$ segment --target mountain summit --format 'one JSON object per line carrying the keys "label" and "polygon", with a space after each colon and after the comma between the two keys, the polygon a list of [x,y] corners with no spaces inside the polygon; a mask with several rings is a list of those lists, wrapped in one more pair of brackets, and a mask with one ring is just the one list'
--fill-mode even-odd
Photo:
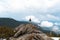
{"label": "mountain summit", "polygon": [[27,21],[19,21],[12,18],[0,18],[0,26],[6,26],[14,28],[20,25],[21,24],[28,24],[29,23],[37,25],[35,23]]}
{"label": "mountain summit", "polygon": [[47,35],[42,32],[38,30],[36,26],[32,24],[22,24],[20,25],[16,28],[15,29],[14,31],[16,32],[14,36],[9,39],[11,40],[53,40],[47,36]]}

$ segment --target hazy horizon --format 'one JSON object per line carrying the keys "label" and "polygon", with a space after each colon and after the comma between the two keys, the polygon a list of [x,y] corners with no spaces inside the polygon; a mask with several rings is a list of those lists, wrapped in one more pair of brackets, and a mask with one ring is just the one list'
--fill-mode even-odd
{"label": "hazy horizon", "polygon": [[60,32],[60,10],[59,12],[60,8],[60,0],[0,0],[0,18],[4,17],[8,18],[12,18],[18,20],[24,20],[28,21],[29,19],[30,18],[31,18],[33,22],[40,23],[41,23],[40,26],[46,27],[50,28],[51,26],[53,31],[57,31]]}

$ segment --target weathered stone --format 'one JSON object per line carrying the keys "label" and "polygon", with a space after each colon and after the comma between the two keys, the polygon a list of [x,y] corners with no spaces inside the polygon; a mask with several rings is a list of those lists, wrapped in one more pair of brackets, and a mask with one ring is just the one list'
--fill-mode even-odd
{"label": "weathered stone", "polygon": [[50,38],[45,34],[37,29],[38,28],[31,24],[23,24],[19,26],[15,29],[16,32],[14,36],[15,37],[11,37],[10,40],[53,40]]}

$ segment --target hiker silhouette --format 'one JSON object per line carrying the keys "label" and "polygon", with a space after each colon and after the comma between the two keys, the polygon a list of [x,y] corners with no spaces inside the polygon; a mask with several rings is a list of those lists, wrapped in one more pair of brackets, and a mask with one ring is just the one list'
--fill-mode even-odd
{"label": "hiker silhouette", "polygon": [[29,20],[31,23],[31,18]]}

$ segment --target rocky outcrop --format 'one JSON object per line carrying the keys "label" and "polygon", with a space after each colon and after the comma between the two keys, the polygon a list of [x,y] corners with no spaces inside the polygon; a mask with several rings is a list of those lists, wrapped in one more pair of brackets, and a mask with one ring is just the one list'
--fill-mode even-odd
{"label": "rocky outcrop", "polygon": [[37,27],[31,24],[21,24],[23,25],[19,25],[15,30],[16,32],[14,36],[15,37],[11,37],[10,40],[53,40],[47,36],[47,35],[40,31],[39,31]]}

